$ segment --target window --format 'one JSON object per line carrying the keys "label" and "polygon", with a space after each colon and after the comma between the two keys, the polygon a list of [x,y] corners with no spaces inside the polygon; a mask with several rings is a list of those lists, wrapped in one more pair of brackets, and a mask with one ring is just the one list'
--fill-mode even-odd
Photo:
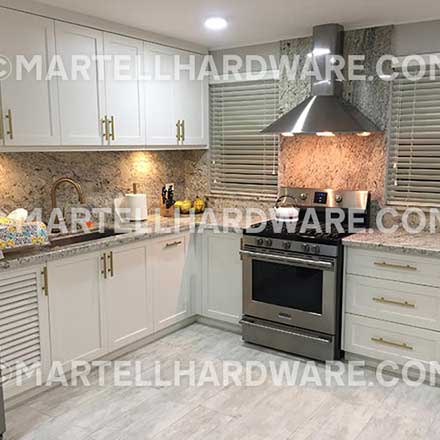
{"label": "window", "polygon": [[212,195],[254,196],[271,197],[277,195],[278,177],[278,157],[279,137],[272,135],[261,135],[260,131],[278,118],[279,106],[279,95],[278,80],[272,79],[265,80],[226,82],[210,84],[210,119],[211,123],[210,132],[210,157],[211,161],[210,174],[210,190]]}
{"label": "window", "polygon": [[[405,78],[402,72],[398,72],[398,77],[393,81],[392,96],[392,108],[387,183],[387,204],[402,206],[417,206],[421,207],[440,206],[440,73],[428,68],[426,73],[421,79],[414,81]],[[414,70],[412,74],[418,73]]]}

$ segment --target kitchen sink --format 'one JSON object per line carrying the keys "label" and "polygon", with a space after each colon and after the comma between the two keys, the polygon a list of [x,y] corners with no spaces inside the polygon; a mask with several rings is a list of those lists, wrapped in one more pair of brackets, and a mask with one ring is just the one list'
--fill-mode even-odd
{"label": "kitchen sink", "polygon": [[103,231],[94,231],[86,233],[82,233],[67,235],[63,235],[57,236],[50,238],[50,247],[61,247],[78,244],[91,241],[98,240],[104,238],[115,236],[123,234],[124,233],[117,232],[113,229],[107,229]]}

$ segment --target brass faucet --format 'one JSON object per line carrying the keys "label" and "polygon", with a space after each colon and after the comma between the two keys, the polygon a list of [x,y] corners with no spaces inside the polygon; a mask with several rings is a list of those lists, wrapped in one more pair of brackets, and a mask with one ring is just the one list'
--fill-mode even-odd
{"label": "brass faucet", "polygon": [[62,177],[57,180],[57,181],[53,183],[51,190],[51,200],[52,210],[54,210],[57,206],[57,202],[56,197],[57,191],[60,185],[64,183],[68,183],[72,185],[75,189],[78,194],[79,200],[79,201],[82,205],[84,202],[84,196],[80,184],[76,182],[72,179],[67,177]]}

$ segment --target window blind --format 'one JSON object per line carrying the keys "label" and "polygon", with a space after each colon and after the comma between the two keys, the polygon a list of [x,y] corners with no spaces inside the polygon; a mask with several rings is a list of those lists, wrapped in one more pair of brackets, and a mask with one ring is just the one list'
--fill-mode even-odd
{"label": "window blind", "polygon": [[[419,80],[413,81],[406,78],[400,70],[392,86],[392,105],[387,184],[387,200],[390,205],[427,207],[434,206],[440,206],[440,73],[430,68]],[[410,74],[414,75],[418,71],[413,70]]]}
{"label": "window blind", "polygon": [[278,177],[278,157],[279,137],[272,135],[263,135],[259,132],[278,117],[279,107],[279,96],[278,79],[216,83],[210,85],[210,157],[211,161],[210,174],[210,194],[242,196],[273,196],[277,195]]}

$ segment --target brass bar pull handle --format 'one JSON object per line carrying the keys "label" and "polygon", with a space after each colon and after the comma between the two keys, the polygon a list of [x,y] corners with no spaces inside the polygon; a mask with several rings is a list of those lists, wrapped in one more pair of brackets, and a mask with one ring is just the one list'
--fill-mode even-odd
{"label": "brass bar pull handle", "polygon": [[414,347],[411,346],[406,343],[401,343],[390,341],[387,340],[381,337],[380,338],[374,337],[372,337],[371,340],[372,341],[379,344],[386,345],[390,346],[404,349],[409,350],[414,350]]}
{"label": "brass bar pull handle", "polygon": [[111,116],[110,124],[111,126],[111,140],[114,141],[115,141],[115,117],[113,116]]}
{"label": "brass bar pull handle", "polygon": [[13,140],[14,133],[13,132],[13,128],[12,111],[9,109],[7,112],[6,118],[8,121],[8,128],[7,135],[9,135],[11,141],[12,140]]}
{"label": "brass bar pull handle", "polygon": [[102,121],[103,127],[103,136],[105,140],[106,141],[108,142],[110,138],[109,135],[109,121],[107,117],[106,115]]}
{"label": "brass bar pull handle", "polygon": [[182,121],[178,120],[176,124],[176,137],[178,144],[181,140],[181,127],[180,122]]}
{"label": "brass bar pull handle", "polygon": [[174,241],[176,242],[167,243],[165,246],[165,248],[175,247],[181,245],[182,243],[182,241]]}
{"label": "brass bar pull handle", "polygon": [[183,119],[181,122],[181,141],[184,142],[185,140],[185,122]]}
{"label": "brass bar pull handle", "polygon": [[48,275],[48,271],[47,266],[44,266],[43,271],[42,269],[43,283],[42,290],[43,290],[46,297],[49,295],[49,290]]}
{"label": "brass bar pull handle", "polygon": [[374,265],[381,267],[394,269],[398,269],[412,271],[417,271],[417,267],[416,267],[409,265],[401,265],[389,263],[383,261],[381,262],[375,262]]}
{"label": "brass bar pull handle", "polygon": [[394,305],[401,306],[409,308],[415,308],[416,306],[416,304],[407,302],[408,301],[399,301],[395,300],[387,299],[384,297],[373,297],[373,301],[380,303]]}
{"label": "brass bar pull handle", "polygon": [[101,273],[104,277],[104,279],[107,279],[107,260],[106,253],[104,253],[101,257],[102,264],[102,268]]}
{"label": "brass bar pull handle", "polygon": [[108,256],[109,262],[110,267],[109,265],[108,273],[109,273],[111,277],[114,277],[114,264],[113,253],[111,250]]}

